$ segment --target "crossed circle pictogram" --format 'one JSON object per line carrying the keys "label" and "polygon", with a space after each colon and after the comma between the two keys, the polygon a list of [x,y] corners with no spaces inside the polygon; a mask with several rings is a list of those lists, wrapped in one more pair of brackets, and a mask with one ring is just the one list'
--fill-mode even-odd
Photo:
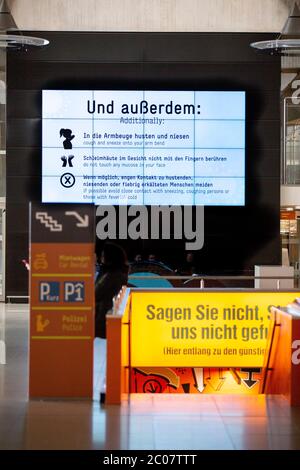
{"label": "crossed circle pictogram", "polygon": [[76,180],[74,175],[70,173],[65,173],[61,176],[60,181],[61,185],[66,188],[70,188],[73,186],[74,186]]}

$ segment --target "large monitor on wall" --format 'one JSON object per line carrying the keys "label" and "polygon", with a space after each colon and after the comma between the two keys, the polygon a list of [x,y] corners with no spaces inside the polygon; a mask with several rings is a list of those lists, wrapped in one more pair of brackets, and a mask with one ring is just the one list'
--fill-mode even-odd
{"label": "large monitor on wall", "polygon": [[129,91],[103,90],[99,91],[43,90],[42,181],[42,202],[89,203],[108,205],[194,205],[217,206],[243,206],[245,202],[245,91]]}

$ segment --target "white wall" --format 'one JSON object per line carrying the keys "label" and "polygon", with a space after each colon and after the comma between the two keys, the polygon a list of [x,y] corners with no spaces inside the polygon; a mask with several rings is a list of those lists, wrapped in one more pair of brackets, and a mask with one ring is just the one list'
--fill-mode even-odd
{"label": "white wall", "polygon": [[281,206],[292,206],[297,205],[295,206],[300,206],[300,186],[298,185],[282,185],[281,188]]}
{"label": "white wall", "polygon": [[262,31],[269,32],[280,31],[287,16],[292,1],[286,0],[7,0],[16,22],[22,30],[60,30],[123,31],[216,31],[257,32]]}

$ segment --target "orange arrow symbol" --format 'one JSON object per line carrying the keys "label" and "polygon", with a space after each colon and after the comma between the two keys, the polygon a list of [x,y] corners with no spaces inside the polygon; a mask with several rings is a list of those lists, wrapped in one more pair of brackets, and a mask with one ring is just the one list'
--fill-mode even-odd
{"label": "orange arrow symbol", "polygon": [[206,386],[204,383],[204,369],[202,368],[193,368],[193,373],[195,381],[195,386],[197,390],[202,394]]}
{"label": "orange arrow symbol", "polygon": [[214,391],[220,391],[226,379],[225,377],[222,377],[222,371],[223,370],[219,369],[219,373],[217,377],[217,374],[213,374],[213,378],[210,373],[210,375],[206,380],[208,384]]}
{"label": "orange arrow symbol", "polygon": [[242,381],[248,389],[250,389],[256,385],[259,381],[252,378],[254,373],[260,373],[262,369],[258,368],[241,368],[241,372],[247,373],[247,379],[242,379]]}

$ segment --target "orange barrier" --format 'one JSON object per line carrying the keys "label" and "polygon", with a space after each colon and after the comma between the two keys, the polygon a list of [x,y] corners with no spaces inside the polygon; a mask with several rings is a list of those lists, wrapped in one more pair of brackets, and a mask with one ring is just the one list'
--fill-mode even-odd
{"label": "orange barrier", "polygon": [[[163,289],[128,289],[112,315],[107,315],[107,371],[106,404],[119,404],[130,393],[204,393],[283,394],[288,396],[292,405],[300,405],[300,378],[297,360],[300,364],[300,319],[282,312],[280,335],[275,322],[274,309],[270,315],[270,301],[283,306],[295,297],[297,293],[290,291],[278,291],[270,292],[254,290],[236,291],[174,290],[170,291]],[[173,306],[173,314],[176,324],[193,322],[193,312],[198,310],[192,305],[195,300],[206,305],[207,318],[197,318],[201,325],[219,328],[222,323],[222,309],[232,307],[232,312],[236,312],[239,304],[239,312],[250,312],[254,318],[248,320],[249,326],[243,318],[232,318],[231,323],[236,330],[236,335],[223,346],[218,338],[212,338],[211,346],[207,345],[204,352],[212,351],[212,346],[220,352],[218,359],[220,366],[216,369],[215,356],[194,357],[194,348],[191,348],[193,363],[187,366],[183,363],[169,364],[169,349],[176,352],[177,360],[179,348],[187,347],[189,338],[172,339],[174,347],[163,347],[163,341],[170,344],[171,319],[170,306]],[[240,353],[243,341],[239,336],[242,332],[242,327],[254,335]],[[258,353],[244,364],[242,355],[250,350]],[[188,319],[183,318],[183,309],[180,310],[180,302],[191,311]],[[157,321],[153,319],[153,304],[160,305],[157,316]],[[228,357],[228,347],[236,349],[237,353],[232,361],[232,354]],[[145,298],[151,305],[151,309],[145,309]],[[160,308],[164,301],[170,310]],[[291,350],[298,345],[299,352]],[[155,332],[152,325],[157,323]],[[194,344],[203,345],[203,341]],[[147,362],[143,359],[146,353]],[[201,304],[200,312],[204,311]],[[265,374],[271,367],[272,371]],[[266,335],[264,339],[260,332]],[[167,354],[164,359],[164,350]],[[230,325],[228,320],[226,328]],[[153,361],[150,366],[151,356]]]}
{"label": "orange barrier", "polygon": [[107,315],[106,320],[107,342],[107,366],[106,389],[106,396],[105,403],[111,405],[120,404],[122,399],[126,399],[130,391],[129,386],[130,354],[130,316],[131,306],[130,289],[126,289],[119,305],[115,312],[111,315]]}
{"label": "orange barrier", "polygon": [[300,316],[296,316],[283,310],[274,307],[272,310],[272,326],[269,333],[269,351],[265,366],[265,380],[261,392],[268,394],[280,394],[285,396],[289,401],[291,406],[300,406]]}

